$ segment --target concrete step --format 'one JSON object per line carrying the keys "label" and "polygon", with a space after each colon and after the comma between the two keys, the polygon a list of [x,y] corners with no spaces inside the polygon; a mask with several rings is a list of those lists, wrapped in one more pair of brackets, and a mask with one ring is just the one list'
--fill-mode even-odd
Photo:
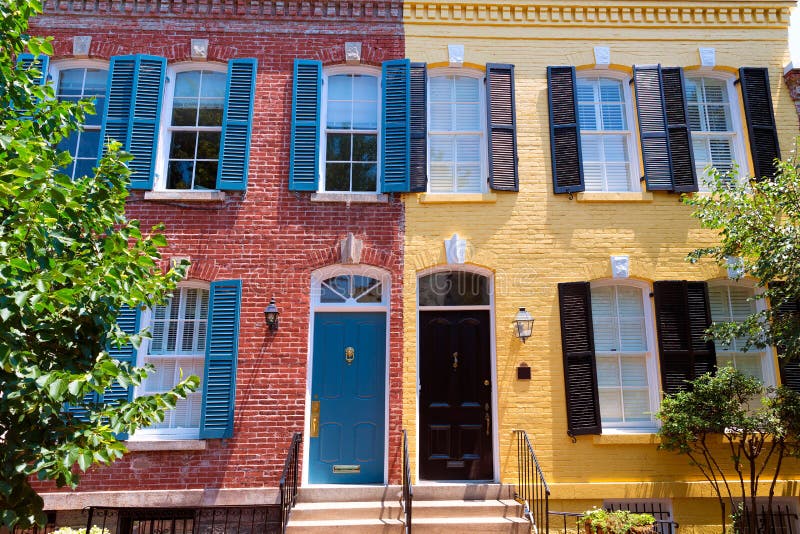
{"label": "concrete step", "polygon": [[[398,499],[393,501],[340,502],[298,503],[292,511],[291,519],[303,521],[345,519],[404,519],[403,509]],[[522,506],[514,500],[448,500],[422,501],[415,498],[413,505],[413,515],[414,519],[453,517],[519,517],[522,513]]]}
{"label": "concrete step", "polygon": [[[515,486],[506,484],[486,483],[424,483],[413,486],[414,500],[504,500],[513,499]],[[398,485],[355,485],[349,486],[337,485],[302,487],[298,489],[297,502],[357,502],[380,501],[398,501],[403,488]]]}
{"label": "concrete step", "polygon": [[361,519],[339,520],[296,520],[292,517],[287,525],[286,529],[286,533],[311,534],[344,533],[349,534],[399,534],[404,532],[405,525],[402,521],[394,519]]}
{"label": "concrete step", "polygon": [[[412,525],[414,534],[451,534],[471,532],[482,533],[491,532],[513,534],[529,534],[531,530],[529,522],[521,518],[475,517],[446,517],[444,518],[430,518],[414,519]],[[351,534],[404,533],[404,521],[393,519],[362,519],[297,521],[292,519],[287,526],[287,532],[310,534],[344,533]]]}

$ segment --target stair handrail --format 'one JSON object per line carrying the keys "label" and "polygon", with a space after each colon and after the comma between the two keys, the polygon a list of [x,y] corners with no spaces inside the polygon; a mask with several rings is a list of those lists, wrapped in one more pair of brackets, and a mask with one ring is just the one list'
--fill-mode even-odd
{"label": "stair handrail", "polygon": [[285,534],[292,508],[295,506],[298,487],[298,476],[299,450],[302,439],[302,432],[296,432],[293,435],[287,454],[282,475],[279,484],[281,512],[281,532]]}
{"label": "stair handrail", "polygon": [[405,526],[404,533],[411,534],[412,528],[412,515],[413,493],[413,487],[411,481],[411,473],[409,461],[408,442],[408,435],[405,429],[402,431],[403,437],[403,477],[401,499],[401,505],[404,511],[405,517]]}
{"label": "stair handrail", "polygon": [[517,438],[517,456],[518,478],[515,495],[515,499],[524,506],[524,513],[531,522],[536,532],[543,533],[549,533],[549,502],[550,490],[531,443],[525,430],[512,430]]}

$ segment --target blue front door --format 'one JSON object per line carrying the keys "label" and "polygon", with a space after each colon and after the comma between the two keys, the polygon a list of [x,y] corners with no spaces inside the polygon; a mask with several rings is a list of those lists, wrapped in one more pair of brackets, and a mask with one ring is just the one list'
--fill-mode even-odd
{"label": "blue front door", "polygon": [[343,484],[384,483],[386,319],[385,313],[342,313],[316,312],[314,318],[313,361],[311,399],[312,403],[309,448],[309,483]]}

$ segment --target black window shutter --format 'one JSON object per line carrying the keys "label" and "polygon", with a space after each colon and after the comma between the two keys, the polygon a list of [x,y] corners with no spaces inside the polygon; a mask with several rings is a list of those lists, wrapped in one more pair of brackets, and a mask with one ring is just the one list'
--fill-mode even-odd
{"label": "black window shutter", "polygon": [[547,70],[552,172],[553,177],[554,193],[567,193],[580,192],[585,190],[580,141],[580,132],[576,86],[576,79],[575,68],[571,66],[548,66]]}
{"label": "black window shutter", "polygon": [[511,191],[518,191],[519,189],[515,110],[514,65],[488,63],[486,67],[486,87],[488,130],[489,184],[492,190]]}
{"label": "black window shutter", "polygon": [[645,178],[648,190],[673,190],[672,171],[667,123],[666,106],[661,78],[661,65],[652,66],[634,66],[633,73],[642,152]]}
{"label": "black window shutter", "polygon": [[677,192],[699,191],[692,149],[691,135],[688,120],[688,111],[685,96],[685,83],[682,68],[662,68],[661,74],[666,113],[672,173],[673,190]]}
{"label": "black window shutter", "polygon": [[590,284],[586,282],[558,283],[560,314],[568,427],[568,435],[601,434],[601,423],[597,382],[595,353],[592,322]]}
{"label": "black window shutter", "polygon": [[410,192],[425,192],[427,188],[427,100],[427,67],[425,63],[410,63],[410,135],[411,139],[410,156]]}
{"label": "black window shutter", "polygon": [[[776,345],[775,349],[778,355],[781,383],[796,392],[800,393],[800,360],[794,360],[788,361],[781,357],[783,352],[780,346]],[[800,320],[800,301],[795,300],[782,303],[778,308],[777,313],[779,317],[793,316],[795,320]],[[772,282],[769,287],[781,286],[785,282]]]}
{"label": "black window shutter", "polygon": [[713,342],[703,340],[704,332],[711,324],[710,309],[706,282],[666,281],[654,282],[655,307],[663,391],[667,393],[674,393],[686,389],[686,382],[708,372],[714,372],[716,365],[716,357]]}
{"label": "black window shutter", "polygon": [[758,179],[773,176],[775,171],[774,160],[781,158],[769,83],[769,76],[767,68],[760,68],[742,67],[739,72],[744,109],[748,127],[752,159],[754,164],[754,176]]}

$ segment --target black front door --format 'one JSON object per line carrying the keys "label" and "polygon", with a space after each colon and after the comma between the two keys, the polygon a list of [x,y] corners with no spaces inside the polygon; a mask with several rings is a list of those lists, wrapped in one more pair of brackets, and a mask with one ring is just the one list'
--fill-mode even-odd
{"label": "black front door", "polygon": [[490,345],[490,318],[488,310],[469,310],[465,311],[420,311],[420,478],[430,480],[493,480]]}

